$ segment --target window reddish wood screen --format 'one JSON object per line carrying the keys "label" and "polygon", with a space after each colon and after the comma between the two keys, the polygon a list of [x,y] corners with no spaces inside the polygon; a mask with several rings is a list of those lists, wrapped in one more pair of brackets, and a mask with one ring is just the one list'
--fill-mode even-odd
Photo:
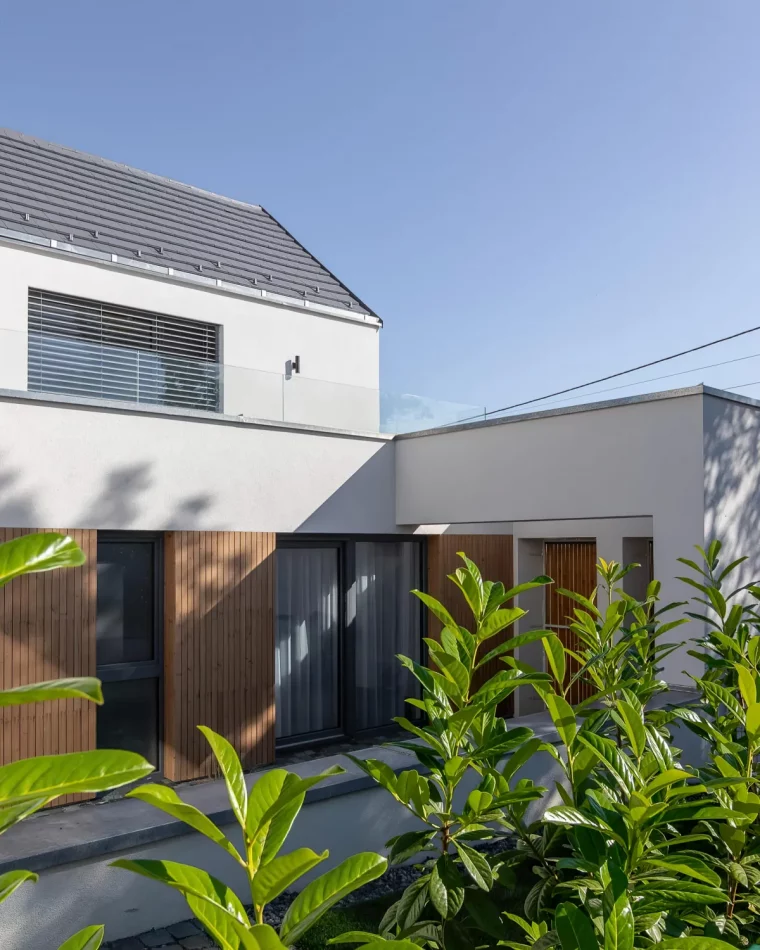
{"label": "window reddish wood screen", "polygon": [[[544,569],[546,574],[554,580],[554,584],[546,587],[546,626],[556,632],[563,644],[575,651],[581,643],[568,626],[574,619],[573,609],[578,606],[575,601],[558,593],[557,588],[563,588],[589,597],[596,586],[596,541],[553,541],[544,543]],[[570,689],[569,702],[576,703],[592,694],[594,688],[578,679]],[[577,671],[578,665],[573,659],[568,659],[567,676],[568,680]]]}
{"label": "window reddish wood screen", "polygon": [[[0,686],[8,688],[51,679],[95,675],[97,560],[97,531],[58,529],[62,534],[70,534],[83,550],[87,558],[86,565],[19,577],[0,589]],[[96,704],[83,700],[59,700],[0,709],[0,765],[32,756],[84,751],[96,748]],[[5,542],[44,529],[0,529],[0,542]],[[68,804],[92,796],[74,795],[57,798],[54,805]]]}
{"label": "window reddish wood screen", "polygon": [[195,531],[167,533],[165,547],[165,630],[164,635],[165,701],[164,772],[168,778],[179,781],[215,775],[215,761],[197,725],[207,725],[230,740],[247,768],[274,761],[274,633],[275,537],[274,533]]}
{"label": "window reddish wood screen", "polygon": [[[428,591],[444,604],[459,624],[472,631],[473,627],[472,615],[461,593],[446,577],[464,564],[456,552],[463,551],[479,568],[485,580],[500,581],[508,588],[513,586],[513,535],[453,535],[445,534],[428,537]],[[497,659],[484,666],[478,673],[474,684],[476,689],[497,672],[507,668]],[[488,641],[488,647],[481,650],[482,655],[513,634],[512,627]],[[428,613],[428,636],[438,638],[441,626],[432,615]],[[511,696],[500,711],[503,716],[513,716],[513,699]]]}

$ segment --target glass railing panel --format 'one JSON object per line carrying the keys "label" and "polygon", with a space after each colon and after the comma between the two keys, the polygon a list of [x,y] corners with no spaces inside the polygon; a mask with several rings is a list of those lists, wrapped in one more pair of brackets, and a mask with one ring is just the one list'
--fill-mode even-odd
{"label": "glass railing panel", "polygon": [[118,400],[133,403],[222,413],[232,416],[364,432],[392,434],[417,431],[482,417],[484,408],[408,394],[394,394],[370,388],[231,365],[225,365],[135,348],[99,344],[91,340],[49,333],[0,330],[0,388],[96,399]]}

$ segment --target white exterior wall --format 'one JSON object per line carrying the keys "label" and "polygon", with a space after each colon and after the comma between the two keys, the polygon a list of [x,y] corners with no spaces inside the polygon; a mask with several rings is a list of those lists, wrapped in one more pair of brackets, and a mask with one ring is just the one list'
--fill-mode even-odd
{"label": "white exterior wall", "polygon": [[[224,374],[224,411],[229,414],[281,420],[284,406],[286,420],[377,432],[379,412],[379,331],[376,325],[355,320],[334,318],[294,305],[293,309],[200,286],[196,287],[138,271],[134,273],[72,257],[0,244],[0,389],[27,389],[27,359],[28,291],[30,287],[220,325]],[[287,360],[301,356],[301,375],[283,381]]]}
{"label": "white exterior wall", "polygon": [[[683,600],[684,588],[673,576],[680,572],[676,558],[691,555],[694,545],[704,541],[703,419],[701,394],[690,394],[493,424],[418,437],[401,437],[397,442],[397,520],[401,523],[436,523],[556,521],[651,517],[656,576],[662,580],[663,601]],[[670,658],[665,673],[672,684],[689,683],[683,669],[697,671],[699,664],[680,650]],[[613,538],[604,543],[609,555],[620,561],[623,550]]]}
{"label": "white exterior wall", "polygon": [[723,544],[721,559],[723,566],[744,555],[749,558],[732,577],[731,589],[756,580],[760,577],[760,551],[757,546],[760,535],[760,407],[707,395],[704,399],[704,489],[705,496],[704,533],[706,544],[717,537]]}
{"label": "white exterior wall", "polygon": [[354,437],[198,420],[124,410],[118,411],[0,399],[0,525],[7,527],[69,527],[147,530],[176,529],[385,533],[396,531],[394,508],[394,443],[379,437]]}

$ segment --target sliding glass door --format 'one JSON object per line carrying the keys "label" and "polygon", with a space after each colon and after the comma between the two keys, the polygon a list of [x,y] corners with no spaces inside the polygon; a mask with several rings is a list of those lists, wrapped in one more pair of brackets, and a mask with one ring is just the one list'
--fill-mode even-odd
{"label": "sliding glass door", "polygon": [[277,613],[275,655],[275,683],[277,706],[276,735],[279,740],[306,734],[328,732],[340,728],[339,679],[340,636],[339,546],[282,548],[277,550]]}
{"label": "sliding glass door", "polygon": [[277,541],[277,610],[275,664],[277,739],[285,743],[309,737],[348,734],[387,727],[395,715],[413,716],[415,709],[405,704],[405,698],[419,695],[416,681],[396,658],[398,652],[421,661],[423,613],[420,601],[409,592],[422,585],[422,544],[419,540],[353,539],[302,540],[291,537]]}
{"label": "sliding glass door", "polygon": [[418,542],[403,541],[377,542],[362,542],[355,544],[356,586],[356,608],[354,656],[355,676],[354,698],[355,708],[355,726],[359,730],[381,727],[390,723],[394,716],[411,715],[413,710],[404,700],[418,694],[416,679],[397,660],[399,653],[420,662],[422,642],[420,601],[409,592],[421,586],[420,546]]}

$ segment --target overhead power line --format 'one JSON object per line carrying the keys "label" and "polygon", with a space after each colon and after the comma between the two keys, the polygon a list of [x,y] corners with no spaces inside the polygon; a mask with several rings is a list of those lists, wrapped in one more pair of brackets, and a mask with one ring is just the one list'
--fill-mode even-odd
{"label": "overhead power line", "polygon": [[[583,397],[603,394],[648,383],[690,374],[708,369],[759,358],[760,353],[756,353],[745,356],[717,362],[712,364],[705,364],[685,370],[644,379],[599,390],[594,390],[589,393],[585,393]],[[559,405],[568,402],[567,398],[549,403],[550,406]],[[732,386],[727,388],[737,388]]]}
{"label": "overhead power line", "polygon": [[459,424],[476,419],[481,419],[504,412],[530,405],[573,392],[617,378],[697,352],[708,348],[758,331],[760,326],[756,326],[676,353],[644,363],[634,367],[598,378],[585,383],[573,386],[538,397],[513,404],[494,410],[487,411],[459,420],[452,424]]}

